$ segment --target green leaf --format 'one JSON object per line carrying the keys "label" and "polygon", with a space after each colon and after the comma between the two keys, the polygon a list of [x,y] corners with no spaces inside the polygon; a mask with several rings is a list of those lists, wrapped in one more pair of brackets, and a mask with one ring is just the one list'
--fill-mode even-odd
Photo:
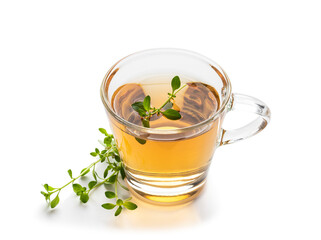
{"label": "green leaf", "polygon": [[104,142],[107,146],[111,146],[110,145],[112,141],[112,137],[110,136],[108,136],[104,138]]}
{"label": "green leaf", "polygon": [[101,154],[105,154],[107,151],[108,150],[103,150],[102,149]]}
{"label": "green leaf", "polygon": [[117,162],[120,162],[120,156],[116,155],[114,157]]}
{"label": "green leaf", "polygon": [[85,176],[90,170],[90,169],[85,168],[83,169],[82,169],[80,173],[82,175],[80,176]]}
{"label": "green leaf", "polygon": [[163,108],[164,110],[171,109],[173,107],[173,103],[170,101],[168,102],[167,102]]}
{"label": "green leaf", "polygon": [[146,140],[135,137],[136,141],[143,145],[146,143]]}
{"label": "green leaf", "polygon": [[142,125],[147,128],[150,128],[150,123],[149,119],[144,119],[144,118],[140,121],[142,121]]}
{"label": "green leaf", "polygon": [[107,168],[106,168],[103,174],[104,178],[106,178],[108,174],[109,169]]}
{"label": "green leaf", "polygon": [[136,102],[131,105],[134,110],[139,113],[140,116],[144,116],[146,115],[146,111],[144,107],[143,102]]}
{"label": "green leaf", "polygon": [[150,109],[150,101],[151,99],[149,95],[148,95],[144,98],[143,102],[143,106],[146,111],[149,111]]}
{"label": "green leaf", "polygon": [[55,188],[52,187],[47,184],[45,184],[43,185],[47,192],[48,191],[53,191]]}
{"label": "green leaf", "polygon": [[99,128],[99,131],[103,134],[107,136],[108,135],[107,131],[103,128]]}
{"label": "green leaf", "polygon": [[120,171],[121,176],[123,180],[125,179],[126,175],[124,169],[124,168],[125,167],[121,166]]}
{"label": "green leaf", "polygon": [[51,208],[54,208],[58,205],[59,201],[59,197],[57,193],[57,196],[52,200],[50,204]]}
{"label": "green leaf", "polygon": [[95,152],[91,152],[90,155],[94,157],[98,156],[97,155],[97,153]]}
{"label": "green leaf", "polygon": [[116,175],[112,175],[111,178],[110,176],[108,182],[113,183],[115,183],[117,175],[116,177]]}
{"label": "green leaf", "polygon": [[113,198],[117,197],[116,196],[116,194],[114,192],[110,191],[106,191],[105,194],[106,197],[110,199]]}
{"label": "green leaf", "polygon": [[50,198],[50,194],[43,192],[42,190],[41,193],[45,198],[47,202]]}
{"label": "green leaf", "polygon": [[181,116],[179,112],[173,109],[168,109],[163,112],[161,112],[165,117],[171,120],[177,120],[181,118]]}
{"label": "green leaf", "polygon": [[104,203],[106,204],[102,204],[101,206],[106,209],[110,210],[114,208],[116,205],[111,203]]}
{"label": "green leaf", "polygon": [[98,148],[95,148],[95,151],[98,155],[100,152]]}
{"label": "green leaf", "polygon": [[122,208],[123,207],[119,206],[115,213],[115,216],[117,216],[121,213],[122,209]]}
{"label": "green leaf", "polygon": [[79,192],[82,192],[82,186],[79,184],[76,183],[72,185],[73,189],[76,194]]}
{"label": "green leaf", "polygon": [[71,179],[73,178],[72,175],[72,170],[70,169],[69,168],[68,173]]}
{"label": "green leaf", "polygon": [[97,174],[93,169],[92,173],[93,177],[97,183],[97,175],[96,177]]}
{"label": "green leaf", "polygon": [[135,210],[137,207],[137,205],[129,201],[125,201],[127,202],[124,202],[123,206],[124,204],[124,208],[125,207],[129,210]]}
{"label": "green leaf", "polygon": [[116,205],[120,205],[119,206],[123,205],[123,201],[120,199],[119,198],[116,202]]}
{"label": "green leaf", "polygon": [[82,193],[80,196],[80,198],[81,202],[85,203],[88,202],[89,198],[88,193]]}
{"label": "green leaf", "polygon": [[91,189],[97,184],[97,181],[90,181],[88,184],[88,188]]}
{"label": "green leaf", "polygon": [[175,90],[180,88],[181,82],[179,77],[177,76],[175,76],[172,80],[171,82],[172,92],[176,91]]}

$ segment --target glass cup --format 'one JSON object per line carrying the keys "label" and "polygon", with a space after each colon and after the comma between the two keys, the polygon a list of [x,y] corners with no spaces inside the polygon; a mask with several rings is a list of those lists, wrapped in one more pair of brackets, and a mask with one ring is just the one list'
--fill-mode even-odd
{"label": "glass cup", "polygon": [[[245,139],[258,133],[266,127],[270,119],[270,111],[266,104],[255,98],[241,94],[232,93],[230,80],[224,70],[217,64],[211,60],[199,54],[190,51],[179,49],[151,49],[132,54],[122,59],[112,66],[105,76],[101,86],[101,98],[106,110],[109,120],[125,169],[127,183],[132,193],[136,196],[152,203],[163,204],[180,204],[194,199],[201,191],[206,181],[207,171],[214,153],[217,147]],[[161,76],[159,75],[177,76],[183,76],[209,85],[215,88],[219,102],[218,110],[209,116],[206,120],[184,128],[170,129],[147,128],[132,123],[122,118],[116,114],[112,106],[112,96],[120,86],[130,83],[138,83],[140,79],[152,76]],[[226,113],[235,110],[246,111],[258,115],[255,120],[237,129],[227,130],[221,127]]]}

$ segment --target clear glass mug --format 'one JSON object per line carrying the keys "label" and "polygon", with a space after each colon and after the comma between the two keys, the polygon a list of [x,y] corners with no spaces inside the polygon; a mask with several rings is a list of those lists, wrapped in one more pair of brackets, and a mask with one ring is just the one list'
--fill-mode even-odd
{"label": "clear glass mug", "polygon": [[[230,80],[222,68],[210,59],[190,51],[179,49],[151,49],[132,54],[122,59],[112,66],[105,76],[101,86],[101,98],[106,110],[117,145],[125,167],[126,179],[131,192],[136,196],[152,203],[163,204],[180,204],[194,199],[202,189],[206,181],[207,171],[214,153],[217,147],[235,142],[252,136],[264,129],[270,120],[270,111],[266,104],[255,98],[240,94],[232,93]],[[207,84],[215,88],[219,99],[219,109],[204,121],[188,127],[173,129],[146,128],[132,123],[122,118],[115,113],[111,103],[113,94],[120,86],[130,83],[135,83],[149,76],[165,75],[173,76],[186,76],[190,79]],[[246,111],[257,115],[256,119],[244,126],[234,130],[226,130],[221,127],[226,113],[235,110]],[[137,139],[144,140],[146,144],[141,144]],[[152,147],[153,151],[147,151]]]}

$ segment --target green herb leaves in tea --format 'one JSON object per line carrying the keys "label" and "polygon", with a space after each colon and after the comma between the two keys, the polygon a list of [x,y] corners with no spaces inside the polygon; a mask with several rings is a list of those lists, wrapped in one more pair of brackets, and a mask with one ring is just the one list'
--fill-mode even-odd
{"label": "green herb leaves in tea", "polygon": [[[97,158],[96,160],[87,167],[81,170],[78,176],[74,177],[71,168],[67,172],[71,180],[61,187],[57,188],[52,187],[47,184],[42,185],[46,191],[41,191],[41,193],[45,198],[51,208],[55,208],[59,203],[60,199],[59,198],[60,191],[71,184],[74,192],[79,197],[81,202],[85,203],[88,202],[90,192],[96,188],[104,184],[114,185],[114,191],[109,191],[105,192],[105,196],[110,199],[115,198],[117,204],[106,203],[101,206],[106,209],[113,209],[117,205],[119,206],[114,214],[117,216],[122,212],[123,207],[132,210],[136,209],[137,205],[129,201],[131,198],[123,200],[118,198],[117,189],[118,185],[127,191],[129,189],[121,183],[121,178],[123,181],[125,177],[125,171],[116,146],[113,135],[107,133],[106,129],[99,128],[100,132],[105,135],[104,140],[99,142],[105,147],[101,152],[97,147],[90,155]],[[93,180],[89,182],[87,187],[74,182],[78,179],[86,175],[91,172]],[[95,169],[97,163],[105,164],[106,168],[103,174],[103,177],[99,176]]]}
{"label": "green herb leaves in tea", "polygon": [[[172,80],[171,82],[172,92],[167,94],[170,96],[168,98],[161,107],[157,108],[153,107],[151,107],[151,98],[148,94],[144,99],[143,102],[136,102],[131,105],[134,110],[141,116],[142,125],[147,128],[151,127],[150,126],[150,119],[153,115],[157,114],[158,115],[162,115],[168,119],[173,120],[177,120],[181,118],[181,116],[179,112],[173,109],[172,110],[173,104],[171,101],[175,98],[177,93],[187,85],[185,83],[181,88],[181,82],[179,76],[175,76]],[[138,138],[135,139],[141,144],[145,144],[146,140]]]}

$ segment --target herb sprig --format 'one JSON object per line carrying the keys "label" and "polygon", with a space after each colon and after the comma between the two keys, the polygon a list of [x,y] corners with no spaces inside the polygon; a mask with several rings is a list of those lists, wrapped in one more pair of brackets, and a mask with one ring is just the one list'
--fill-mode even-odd
{"label": "herb sprig", "polygon": [[173,109],[172,110],[173,104],[172,100],[173,101],[176,96],[176,94],[186,86],[186,84],[184,84],[181,88],[181,82],[179,76],[175,76],[171,81],[171,85],[172,91],[171,93],[168,93],[168,98],[159,108],[153,107],[151,107],[151,98],[148,94],[143,101],[139,101],[134,103],[131,105],[134,110],[141,116],[141,119],[143,126],[149,128],[150,126],[150,118],[154,115],[162,115],[168,119],[173,120],[177,120],[181,118],[181,114],[177,111]]}
{"label": "herb sprig", "polygon": [[[124,180],[126,176],[125,175],[124,167],[117,148],[114,138],[112,134],[108,134],[106,130],[102,128],[98,128],[100,132],[105,135],[104,140],[99,142],[103,145],[104,149],[101,151],[97,148],[89,154],[97,159],[85,168],[81,170],[80,174],[74,178],[71,168],[67,171],[71,180],[64,185],[58,188],[52,187],[47,184],[42,185],[46,191],[41,191],[41,193],[45,198],[51,208],[55,208],[59,204],[60,200],[59,195],[62,189],[71,184],[74,192],[79,196],[81,202],[86,203],[89,199],[89,194],[95,189],[102,185],[114,185],[114,191],[106,191],[105,196],[109,199],[116,199],[115,204],[109,203],[102,204],[103,208],[110,210],[118,206],[117,210],[115,212],[115,216],[119,215],[124,207],[130,210],[137,209],[137,204],[130,202],[131,198],[123,200],[119,198],[117,191],[117,185],[128,191],[128,188],[122,184],[120,179]],[[74,182],[77,180],[91,172],[93,180],[89,182],[87,187]],[[107,165],[102,176],[97,173],[95,168],[98,163],[102,163]]]}

